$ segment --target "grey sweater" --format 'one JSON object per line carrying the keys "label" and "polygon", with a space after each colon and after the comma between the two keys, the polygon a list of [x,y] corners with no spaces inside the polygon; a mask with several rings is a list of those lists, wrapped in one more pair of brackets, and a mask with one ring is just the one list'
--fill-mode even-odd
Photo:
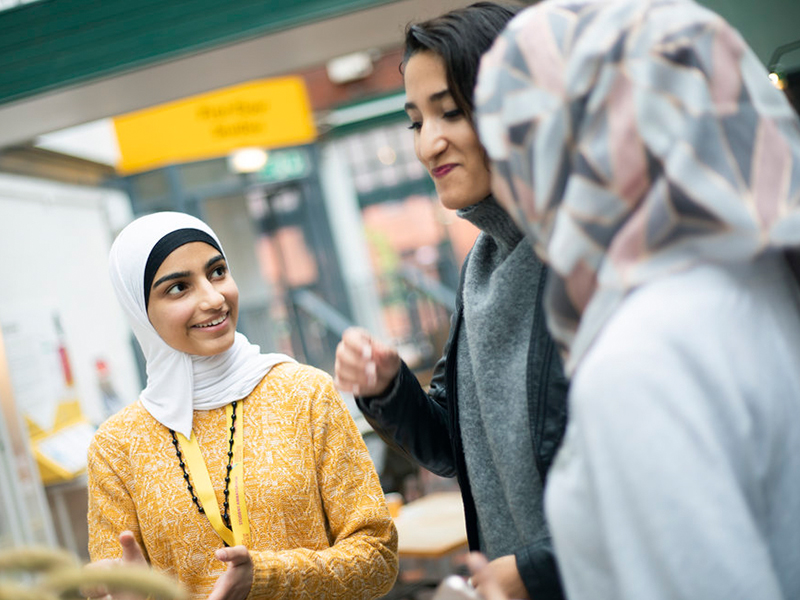
{"label": "grey sweater", "polygon": [[491,197],[473,206],[459,211],[459,216],[473,223],[482,231],[469,256],[464,277],[463,296],[464,318],[457,347],[457,392],[460,423],[467,470],[478,515],[481,548],[490,559],[513,553],[523,546],[548,535],[544,522],[542,482],[533,453],[526,381],[529,347],[535,307],[536,287],[542,267],[526,240],[505,211]]}

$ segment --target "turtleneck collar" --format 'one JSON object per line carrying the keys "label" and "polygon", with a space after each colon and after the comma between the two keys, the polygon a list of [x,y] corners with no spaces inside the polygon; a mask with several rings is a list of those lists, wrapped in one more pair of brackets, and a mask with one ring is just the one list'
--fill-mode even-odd
{"label": "turtleneck collar", "polygon": [[457,210],[456,215],[470,222],[495,240],[497,244],[509,252],[514,248],[524,236],[520,229],[515,224],[510,216],[497,202],[491,194],[483,200],[471,206]]}

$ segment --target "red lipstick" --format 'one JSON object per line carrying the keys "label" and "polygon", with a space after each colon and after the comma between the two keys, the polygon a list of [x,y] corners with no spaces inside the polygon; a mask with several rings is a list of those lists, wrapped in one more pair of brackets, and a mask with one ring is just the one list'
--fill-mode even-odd
{"label": "red lipstick", "polygon": [[447,164],[437,167],[432,170],[432,174],[435,178],[439,178],[445,176],[458,165],[450,163],[452,164]]}

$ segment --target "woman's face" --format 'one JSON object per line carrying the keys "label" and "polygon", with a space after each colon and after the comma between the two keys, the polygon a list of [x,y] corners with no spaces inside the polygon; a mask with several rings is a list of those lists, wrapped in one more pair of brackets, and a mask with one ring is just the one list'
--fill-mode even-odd
{"label": "woman's face", "polygon": [[238,289],[228,270],[226,262],[219,251],[204,242],[192,242],[179,247],[166,258],[156,273],[149,297],[148,317],[155,330],[168,345],[177,350],[190,354],[204,356],[216,355],[229,349],[233,345],[238,314]]}
{"label": "woman's face", "polygon": [[491,192],[491,179],[484,150],[473,127],[463,110],[458,107],[448,88],[444,62],[439,55],[426,51],[415,53],[407,62],[404,71],[406,98],[405,110],[412,122],[417,157],[433,178],[439,199],[446,208],[455,209],[468,207],[484,199]]}

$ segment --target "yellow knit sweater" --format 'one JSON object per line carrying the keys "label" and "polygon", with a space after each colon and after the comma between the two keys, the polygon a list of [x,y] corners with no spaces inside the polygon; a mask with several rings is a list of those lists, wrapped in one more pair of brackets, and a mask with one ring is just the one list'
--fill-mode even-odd
{"label": "yellow knit sweater", "polygon": [[[285,363],[275,366],[244,402],[244,459],[246,499],[251,531],[250,552],[254,562],[254,580],[249,599],[289,598],[340,599],[376,598],[390,591],[398,569],[396,529],[386,507],[377,476],[362,439],[328,374],[304,365]],[[106,421],[97,432],[89,451],[89,549],[92,560],[121,557],[118,534],[127,528],[133,532],[152,566],[174,577],[189,591],[191,599],[204,600],[226,567],[212,555],[224,543],[192,501],[168,431],[137,402]],[[222,507],[228,440],[225,408],[194,412],[193,430],[198,439],[219,503]]]}

